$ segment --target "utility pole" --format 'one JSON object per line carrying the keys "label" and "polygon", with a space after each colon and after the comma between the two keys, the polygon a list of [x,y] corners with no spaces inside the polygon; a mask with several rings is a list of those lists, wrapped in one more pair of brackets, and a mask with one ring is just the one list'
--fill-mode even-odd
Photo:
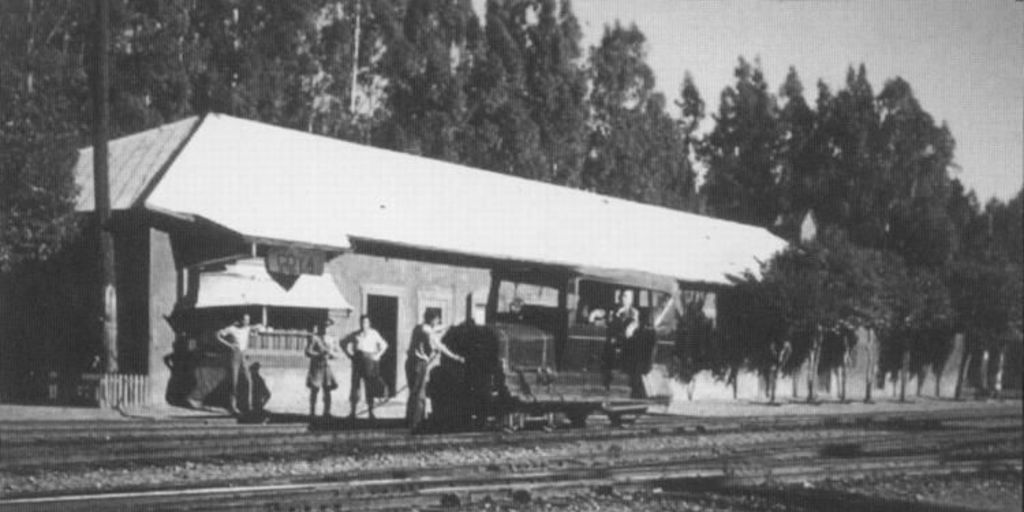
{"label": "utility pole", "polygon": [[100,314],[104,369],[108,373],[118,373],[117,320],[117,300],[115,284],[114,241],[109,226],[111,207],[108,162],[108,152],[109,110],[108,106],[109,84],[108,54],[109,28],[109,0],[95,0],[95,34],[94,38],[95,66],[92,83],[93,110],[92,123],[94,187],[95,209],[97,221],[97,236],[100,273]]}

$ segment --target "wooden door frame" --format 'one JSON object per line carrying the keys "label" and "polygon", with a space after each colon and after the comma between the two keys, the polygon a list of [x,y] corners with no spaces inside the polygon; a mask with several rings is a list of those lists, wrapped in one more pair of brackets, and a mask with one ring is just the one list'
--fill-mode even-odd
{"label": "wooden door frame", "polygon": [[359,285],[361,298],[360,307],[361,314],[368,314],[368,299],[369,295],[392,297],[396,300],[396,328],[394,344],[395,356],[395,392],[407,386],[404,369],[409,333],[404,328],[408,321],[406,309],[403,303],[407,298],[407,289],[401,286],[371,283]]}

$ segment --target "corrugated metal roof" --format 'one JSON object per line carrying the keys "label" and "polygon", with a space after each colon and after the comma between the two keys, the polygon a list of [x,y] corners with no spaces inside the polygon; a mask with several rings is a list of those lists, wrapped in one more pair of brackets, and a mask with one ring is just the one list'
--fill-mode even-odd
{"label": "corrugated metal roof", "polygon": [[693,282],[728,284],[727,276],[753,270],[786,245],[785,241],[760,228],[667,209],[356,144],[222,115],[207,115],[145,202],[148,207],[201,216],[246,235],[348,248],[350,237],[465,255],[551,264],[583,269],[643,272]]}
{"label": "corrugated metal roof", "polygon": [[[108,164],[111,194],[111,208],[116,209],[124,209],[133,206],[174,153],[185,141],[192,130],[199,121],[199,117],[189,117],[160,127],[110,141],[108,145],[109,160]],[[76,211],[91,211],[94,207],[95,195],[93,171],[93,151],[91,146],[80,150],[75,169],[75,180],[80,190],[76,205]]]}

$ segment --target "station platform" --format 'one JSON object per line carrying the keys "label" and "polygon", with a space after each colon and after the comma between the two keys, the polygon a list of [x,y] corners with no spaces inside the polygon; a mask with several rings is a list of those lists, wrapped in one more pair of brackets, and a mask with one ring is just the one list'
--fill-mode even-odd
{"label": "station platform", "polygon": [[[234,418],[221,408],[191,409],[164,405],[130,408],[125,410],[103,409],[96,407],[85,407],[54,405],[40,405],[6,404],[0,403],[0,422],[9,422],[22,421],[29,422],[50,421],[57,422],[80,421],[187,420],[228,420]],[[381,419],[394,419],[405,418],[405,401],[393,400],[375,407],[375,415]],[[339,402],[336,397],[332,409],[332,418],[346,418],[349,414],[349,404],[344,400]],[[304,418],[309,410],[292,408],[296,410],[281,410],[267,409],[271,415]],[[359,404],[358,417],[363,419],[367,417],[364,404]],[[317,403],[317,412],[320,416],[322,403]]]}

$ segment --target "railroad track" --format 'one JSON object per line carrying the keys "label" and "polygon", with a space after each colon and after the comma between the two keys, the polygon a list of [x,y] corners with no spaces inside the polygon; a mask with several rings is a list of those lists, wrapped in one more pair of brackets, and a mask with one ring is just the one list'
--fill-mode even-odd
{"label": "railroad track", "polygon": [[787,416],[740,418],[691,418],[672,416],[645,416],[634,424],[615,429],[597,427],[583,430],[561,429],[548,433],[526,432],[510,434],[487,432],[452,434],[441,436],[409,436],[403,428],[342,430],[344,423],[338,422],[319,429],[300,423],[261,425],[242,425],[224,420],[212,423],[182,422],[142,422],[42,423],[0,422],[0,441],[4,454],[0,461],[0,471],[40,470],[55,468],[111,466],[122,464],[160,464],[184,461],[239,459],[278,457],[298,458],[313,456],[389,453],[489,446],[546,445],[570,441],[591,442],[634,438],[640,436],[707,434],[839,428],[907,430],[970,429],[982,422],[984,429],[1020,430],[1021,414],[1020,408],[997,408],[979,416],[976,410],[934,412],[850,414],[839,416]]}
{"label": "railroad track", "polygon": [[[713,437],[713,442],[694,442],[666,436],[661,438],[644,438],[643,443],[656,446],[647,448],[623,447],[621,440],[563,446],[550,452],[528,450],[519,457],[464,464],[435,464],[428,467],[413,468],[398,466],[385,467],[375,470],[345,470],[344,475],[357,474],[363,479],[384,480],[399,478],[412,478],[441,469],[448,472],[469,474],[520,473],[550,468],[587,470],[602,466],[613,466],[625,460],[655,465],[677,463],[681,461],[731,463],[745,458],[769,455],[778,459],[823,456],[852,457],[896,453],[898,448],[903,447],[903,452],[911,454],[927,449],[948,452],[948,445],[970,452],[978,445],[1012,447],[1020,444],[1020,434],[1016,432],[977,432],[966,442],[962,432],[934,432],[924,439],[917,439],[915,434],[895,432],[872,432],[854,433],[832,430],[814,433],[778,432],[769,437],[753,437],[740,434],[722,434]],[[301,478],[291,478],[289,483],[324,482],[324,475],[309,475]],[[203,481],[204,486],[228,486],[238,481]],[[348,477],[329,476],[325,478],[336,481]],[[274,482],[271,478],[262,484]],[[708,441],[713,436],[703,436]],[[145,490],[139,487],[131,490]]]}
{"label": "railroad track", "polygon": [[541,458],[521,466],[486,466],[468,465],[431,468],[406,468],[398,472],[363,471],[336,476],[333,481],[297,482],[239,487],[195,489],[169,489],[125,493],[34,498],[0,501],[0,510],[219,510],[260,508],[266,510],[404,510],[414,506],[466,503],[488,499],[521,501],[539,495],[556,495],[574,490],[612,488],[624,493],[632,489],[670,486],[676,489],[691,484],[741,484],[839,479],[871,474],[942,474],[988,470],[1020,471],[1022,447],[1021,432],[974,432],[971,436],[938,430],[892,436],[882,432],[870,432],[855,436],[835,435],[805,441],[791,435],[772,441],[730,445],[727,454],[707,445],[675,450],[657,448],[627,453],[592,453],[573,456]]}

